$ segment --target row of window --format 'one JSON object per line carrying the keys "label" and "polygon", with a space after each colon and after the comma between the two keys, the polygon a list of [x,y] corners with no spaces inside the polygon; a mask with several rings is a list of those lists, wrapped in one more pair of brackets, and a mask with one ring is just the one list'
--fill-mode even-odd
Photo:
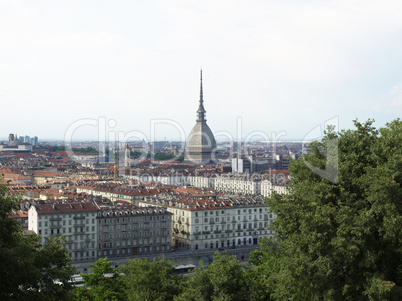
{"label": "row of window", "polygon": [[[66,220],[62,220],[64,221],[49,221],[51,222],[45,221],[42,223],[40,220],[37,226],[42,227],[43,224],[45,226],[43,227],[48,227],[48,225],[53,226],[62,226],[60,225],[66,226]],[[68,225],[72,225],[83,224],[90,224],[88,219],[84,221],[81,221],[77,220],[73,222],[74,221],[70,220],[68,221]],[[96,223],[95,222],[94,218],[93,220],[92,218],[92,224]]]}
{"label": "row of window", "polygon": [[118,247],[132,246],[154,244],[163,244],[167,243],[171,240],[164,237],[160,239],[145,239],[122,241],[116,241],[115,243],[111,242],[100,242],[98,245],[99,249]]}
{"label": "row of window", "polygon": [[151,224],[147,223],[143,224],[137,224],[137,223],[125,225],[113,225],[113,224],[109,226],[109,225],[102,225],[98,227],[98,230],[101,231],[108,232],[109,230],[112,231],[115,229],[118,231],[122,230],[122,231],[134,229],[135,231],[138,227],[140,229],[145,228],[143,229],[153,228],[154,225],[156,227],[154,228],[166,227],[168,223],[164,222],[160,222],[162,223]]}
{"label": "row of window", "polygon": [[[72,227],[66,228],[46,229],[39,229],[38,234],[44,235],[48,235],[48,234],[52,235],[57,234],[73,234],[84,233],[89,232],[90,227],[86,226],[88,227],[80,227],[70,228]],[[91,229],[92,232],[96,231],[95,230],[95,226],[92,226]]]}
{"label": "row of window", "polygon": [[[46,219],[53,219],[63,217],[68,215],[66,214],[38,214],[39,220]],[[69,219],[70,218],[75,217],[75,218],[86,217],[95,217],[96,215],[96,213],[78,213],[74,214],[68,214]]]}
{"label": "row of window", "polygon": [[[117,232],[115,237],[118,239],[123,238],[133,238],[137,237],[137,233],[138,233],[138,237],[149,237],[153,236],[153,233],[149,231],[143,231],[145,232],[140,232],[118,233]],[[98,236],[100,240],[104,239],[105,240],[114,238],[114,235],[111,233],[107,234],[99,234],[99,236]],[[156,236],[159,237],[160,235],[165,236],[170,235],[170,231],[168,230],[161,230],[163,231],[158,231],[156,232]]]}

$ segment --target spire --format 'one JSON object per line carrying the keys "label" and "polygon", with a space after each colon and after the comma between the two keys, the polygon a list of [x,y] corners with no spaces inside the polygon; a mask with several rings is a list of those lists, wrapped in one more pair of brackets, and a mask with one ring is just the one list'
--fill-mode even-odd
{"label": "spire", "polygon": [[197,111],[198,116],[197,121],[198,122],[204,122],[206,121],[205,116],[206,111],[205,110],[203,104],[203,94],[202,77],[202,70],[201,68],[200,75],[200,94],[199,107]]}
{"label": "spire", "polygon": [[200,105],[204,104],[203,103],[203,93],[202,78],[202,68],[200,71]]}

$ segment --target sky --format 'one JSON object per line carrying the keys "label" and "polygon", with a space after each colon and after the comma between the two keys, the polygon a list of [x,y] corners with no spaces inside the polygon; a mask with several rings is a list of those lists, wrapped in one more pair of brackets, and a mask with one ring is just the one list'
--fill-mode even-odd
{"label": "sky", "polygon": [[201,66],[203,71],[204,103],[208,124],[219,140],[231,139],[298,140],[319,135],[326,124],[331,123],[342,129],[353,128],[353,120],[365,121],[371,117],[379,128],[402,115],[402,1],[343,1],[234,0],[228,1],[159,0],[113,1],[92,0],[44,1],[0,0],[0,138],[11,134],[38,136],[39,140],[54,139],[84,139],[93,140],[118,136],[123,140],[151,139],[184,140],[194,126],[199,97],[199,79]]}

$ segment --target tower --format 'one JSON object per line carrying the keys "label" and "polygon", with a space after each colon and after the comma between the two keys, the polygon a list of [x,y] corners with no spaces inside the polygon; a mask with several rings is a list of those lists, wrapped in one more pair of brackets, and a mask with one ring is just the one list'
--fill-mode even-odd
{"label": "tower", "polygon": [[126,144],[125,155],[125,160],[124,165],[126,169],[130,167],[130,149],[128,145],[129,144]]}
{"label": "tower", "polygon": [[199,106],[197,112],[197,116],[196,123],[191,132],[187,140],[187,143],[185,151],[185,161],[199,164],[203,164],[215,161],[215,159],[213,156],[213,152],[216,147],[216,142],[213,134],[206,122],[205,115],[206,112],[204,107],[203,92],[202,73],[202,69],[200,72],[200,93]]}
{"label": "tower", "polygon": [[114,181],[116,184],[118,176],[119,160],[119,144],[117,141],[115,149],[115,154],[114,171]]}

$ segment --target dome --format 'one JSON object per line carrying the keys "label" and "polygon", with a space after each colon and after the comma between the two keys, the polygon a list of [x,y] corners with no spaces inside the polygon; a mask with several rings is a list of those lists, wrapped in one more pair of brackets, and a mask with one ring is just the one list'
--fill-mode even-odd
{"label": "dome", "polygon": [[206,122],[205,115],[205,110],[203,104],[202,74],[201,70],[201,79],[200,96],[199,107],[197,111],[197,118],[196,123],[187,139],[187,143],[185,151],[185,161],[199,164],[208,163],[216,160],[213,156],[213,152],[216,147],[216,142],[213,134]]}
{"label": "dome", "polygon": [[208,149],[212,150],[216,148],[216,142],[213,134],[206,122],[197,122],[195,126],[193,128],[188,138],[187,143],[187,148],[197,148]]}

